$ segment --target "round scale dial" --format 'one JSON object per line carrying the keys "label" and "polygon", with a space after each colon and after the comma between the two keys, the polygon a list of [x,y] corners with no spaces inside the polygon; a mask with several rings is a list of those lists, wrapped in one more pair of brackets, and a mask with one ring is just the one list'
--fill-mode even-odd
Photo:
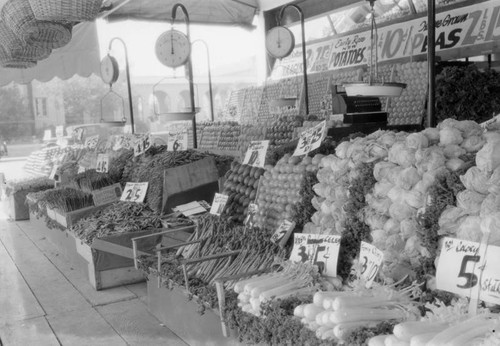
{"label": "round scale dial", "polygon": [[293,34],[288,28],[281,26],[277,26],[268,31],[266,38],[266,48],[269,54],[273,57],[279,59],[283,58],[287,56],[293,51],[295,44],[295,39]]}
{"label": "round scale dial", "polygon": [[118,78],[119,74],[119,69],[118,64],[115,58],[109,55],[108,55],[102,59],[100,67],[101,77],[103,81],[107,84],[112,84],[116,82]]}
{"label": "round scale dial", "polygon": [[187,36],[181,32],[173,29],[162,34],[157,40],[155,48],[156,54],[160,62],[168,67],[175,68],[185,64],[188,60],[191,50],[191,45]]}

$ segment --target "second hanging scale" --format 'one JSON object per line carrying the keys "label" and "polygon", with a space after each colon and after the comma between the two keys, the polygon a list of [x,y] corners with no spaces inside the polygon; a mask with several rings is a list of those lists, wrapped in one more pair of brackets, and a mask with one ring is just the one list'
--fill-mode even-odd
{"label": "second hanging scale", "polygon": [[[171,29],[160,35],[156,42],[155,49],[156,56],[160,62],[166,66],[174,69],[181,66],[185,66],[187,73],[187,77],[189,84],[190,110],[186,112],[173,112],[161,114],[167,116],[167,121],[192,121],[193,143],[193,147],[197,149],[196,117],[195,119],[196,112],[192,66],[191,53],[190,26],[189,15],[186,8],[181,4],[178,3],[173,6],[172,10]],[[174,25],[177,9],[181,9],[184,15],[184,19],[186,26],[186,34],[178,30],[174,29]]]}

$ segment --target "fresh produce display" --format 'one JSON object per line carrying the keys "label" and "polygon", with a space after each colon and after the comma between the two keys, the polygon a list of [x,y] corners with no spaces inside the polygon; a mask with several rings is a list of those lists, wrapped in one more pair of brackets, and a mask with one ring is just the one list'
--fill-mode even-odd
{"label": "fresh produce display", "polygon": [[208,150],[211,149],[216,149],[219,141],[220,133],[220,129],[217,125],[217,123],[205,123],[201,128],[200,135],[200,139],[199,148]]}
{"label": "fresh produce display", "polygon": [[257,226],[267,231],[273,231],[279,226],[284,219],[290,220],[293,215],[293,206],[301,201],[300,190],[304,178],[307,172],[314,172],[318,169],[320,160],[324,157],[321,153],[313,157],[306,156],[303,158],[291,156],[290,154],[285,154],[274,167],[270,166],[266,166],[266,171],[261,179],[261,185],[257,199],[257,203],[259,210],[255,219]]}
{"label": "fresh produce display", "polygon": [[142,204],[123,202],[116,202],[103,209],[98,211],[87,217],[79,220],[76,224],[71,227],[71,231],[79,238],[91,246],[94,239],[112,235],[142,231],[148,229],[157,228],[161,227],[161,218],[147,206]]}
{"label": "fresh produce display", "polygon": [[411,301],[413,286],[400,291],[388,286],[377,286],[369,290],[360,288],[356,291],[321,291],[314,294],[312,303],[299,305],[295,308],[294,313],[310,330],[314,331],[319,339],[335,341],[341,343],[345,342],[351,333],[355,332],[359,327],[373,327],[381,322],[415,320],[420,313]]}
{"label": "fresh produce display", "polygon": [[77,174],[68,185],[70,187],[81,190],[85,192],[91,193],[92,191],[100,189],[113,184],[117,182],[111,179],[110,175],[103,173],[97,172],[93,169]]}
{"label": "fresh produce display", "polygon": [[37,203],[38,207],[33,207],[38,210],[45,210],[47,206],[52,209],[57,209],[65,213],[93,206],[94,204],[92,195],[83,191],[70,188],[61,188],[59,189],[52,189],[28,194],[27,199],[30,206]]}
{"label": "fresh produce display", "polygon": [[255,124],[258,116],[258,112],[263,90],[263,87],[257,86],[251,86],[243,89],[245,94],[244,101],[242,105],[241,114],[240,120],[241,124]]}
{"label": "fresh produce display", "polygon": [[228,201],[224,210],[224,214],[232,218],[239,223],[243,222],[248,213],[248,205],[255,200],[260,178],[264,172],[263,168],[254,167],[244,164],[240,164],[235,161],[231,162],[231,169],[226,174],[227,179],[225,180],[222,193],[229,196]]}
{"label": "fresh produce display", "polygon": [[53,162],[56,157],[62,153],[63,149],[58,146],[48,147],[38,151],[33,152],[28,158],[24,167],[24,170],[28,172],[37,175],[49,176],[53,166]]}
{"label": "fresh produce display", "polygon": [[110,160],[109,165],[108,174],[111,180],[115,182],[118,182],[122,181],[123,172],[128,162],[134,158],[134,154],[132,149],[120,149],[119,151],[115,152],[110,156]]}
{"label": "fresh produce display", "polygon": [[308,263],[301,263],[285,262],[281,264],[282,270],[261,275],[237,282],[234,286],[234,290],[238,295],[239,304],[242,310],[257,316],[261,316],[261,305],[272,299],[285,299],[292,296],[301,296],[313,294],[318,288],[314,286],[318,280],[319,276],[317,268]]}
{"label": "fresh produce display", "polygon": [[294,139],[295,128],[302,126],[302,118],[297,116],[298,117],[288,117],[284,116],[286,117],[281,117],[276,121],[268,125],[266,132],[266,139],[270,139],[270,147],[279,146],[287,143]]}
{"label": "fresh produce display", "polygon": [[167,151],[165,146],[160,146],[149,149],[144,155],[139,156],[128,162],[124,169],[122,177],[122,183],[131,182],[148,182],[149,184],[145,200],[145,202],[153,211],[161,212],[163,193],[163,182],[164,170],[170,168],[185,165],[205,158],[210,156],[214,157],[219,172],[219,176],[224,176],[233,160],[233,157],[216,155],[208,152],[202,152],[191,149],[186,151],[175,152]]}
{"label": "fresh produce display", "polygon": [[243,154],[245,154],[251,141],[255,141],[264,140],[266,137],[267,126],[264,126],[264,124],[258,124],[262,126],[246,125],[241,125],[241,134],[239,140],[238,146],[238,150]]}
{"label": "fresh produce display", "polygon": [[221,150],[236,151],[238,146],[239,137],[241,133],[241,129],[238,123],[226,123],[220,127],[220,131],[219,140],[217,145],[217,149]]}
{"label": "fresh produce display", "polygon": [[34,177],[36,178],[24,179],[26,180],[12,181],[13,180],[8,181],[5,187],[5,193],[7,197],[15,194],[19,192],[26,192],[24,193],[43,191],[48,189],[52,189],[54,186],[54,181],[45,177]]}

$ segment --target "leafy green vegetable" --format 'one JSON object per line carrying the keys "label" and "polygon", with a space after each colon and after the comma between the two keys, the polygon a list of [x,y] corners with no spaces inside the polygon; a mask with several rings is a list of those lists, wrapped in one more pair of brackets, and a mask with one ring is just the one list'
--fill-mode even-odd
{"label": "leafy green vegetable", "polygon": [[367,341],[371,338],[378,335],[392,334],[394,326],[399,322],[391,321],[393,322],[385,321],[380,323],[374,327],[361,327],[355,330],[349,334],[345,341],[345,344],[351,346],[364,346],[368,345]]}

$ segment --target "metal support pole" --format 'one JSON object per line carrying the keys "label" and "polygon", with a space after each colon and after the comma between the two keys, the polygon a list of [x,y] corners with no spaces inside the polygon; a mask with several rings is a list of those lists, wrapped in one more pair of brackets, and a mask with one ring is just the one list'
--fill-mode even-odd
{"label": "metal support pole", "polygon": [[118,37],[114,37],[116,38],[111,39],[108,50],[111,50],[112,45],[115,40],[117,40],[122,43],[124,50],[125,54],[126,72],[127,88],[128,92],[129,106],[130,115],[131,131],[133,135],[135,132],[134,116],[133,111],[133,104],[131,88],[130,74],[129,67],[128,53],[126,45],[124,41],[120,38]]}
{"label": "metal support pole", "polygon": [[213,94],[212,84],[211,71],[211,67],[209,50],[208,46],[206,42],[200,39],[198,39],[192,42],[193,47],[196,42],[200,42],[205,46],[207,59],[208,71],[209,92],[210,104],[211,120],[213,123],[214,119],[214,115]]}
{"label": "metal support pole", "polygon": [[309,113],[309,104],[308,89],[307,66],[306,50],[305,33],[305,28],[304,17],[303,12],[301,8],[294,4],[288,4],[281,8],[279,15],[278,25],[280,25],[283,14],[286,8],[290,7],[294,8],[298,11],[300,18],[301,25],[302,51],[303,72],[304,84],[305,105],[306,115],[310,114]]}
{"label": "metal support pole", "polygon": [[[190,53],[186,67],[188,70],[188,76],[190,92],[191,110],[193,114],[192,124],[193,138],[193,146],[196,150],[197,146],[196,118],[195,100],[194,95],[193,73],[192,68],[192,58]],[[191,42],[190,35],[189,16],[186,7],[180,3],[176,3],[172,9],[172,22],[174,22],[176,17],[176,12],[179,7],[184,15],[184,19],[187,27],[186,32],[189,42]]]}
{"label": "metal support pole", "polygon": [[427,19],[428,37],[427,44],[428,48],[427,52],[428,68],[428,92],[427,127],[433,127],[436,125],[435,122],[435,77],[436,73],[435,68],[435,0],[428,0],[428,14]]}

